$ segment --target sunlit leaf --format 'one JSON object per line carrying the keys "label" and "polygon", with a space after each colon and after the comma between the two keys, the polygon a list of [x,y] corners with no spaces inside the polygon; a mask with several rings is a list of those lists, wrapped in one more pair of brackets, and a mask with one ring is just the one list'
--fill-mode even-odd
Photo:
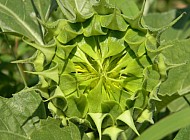
{"label": "sunlit leaf", "polygon": [[38,24],[36,14],[34,8],[32,4],[32,1],[24,0],[17,0],[15,5],[15,1],[9,0],[1,0],[0,3],[0,12],[1,16],[0,21],[0,27],[6,32],[11,32],[18,33],[25,36],[34,41],[42,45],[43,43],[42,38],[42,34],[40,29],[40,25]]}
{"label": "sunlit leaf", "polygon": [[39,94],[32,90],[23,90],[22,92],[15,94],[12,98],[8,99],[1,97],[0,100],[0,106],[1,110],[0,111],[1,115],[0,118],[0,122],[2,125],[0,127],[0,138],[2,139],[6,139],[6,138],[10,139],[14,138],[19,139],[29,139],[28,137],[36,128],[40,118],[42,119],[46,117],[45,109],[41,98]]}
{"label": "sunlit leaf", "polygon": [[77,126],[70,122],[69,124],[71,125],[67,126],[66,126],[62,128],[59,127],[61,122],[52,118],[48,118],[47,120],[41,120],[40,125],[40,126],[37,130],[32,133],[31,138],[33,140],[39,140],[39,139],[43,140],[48,139],[55,140],[59,139],[60,140],[73,140],[73,139],[77,140],[81,140],[80,132],[79,131],[77,127]]}
{"label": "sunlit leaf", "polygon": [[127,124],[131,129],[133,129],[136,134],[139,135],[139,134],[134,124],[133,118],[130,110],[125,110],[127,111],[124,111],[121,115],[117,117],[118,125],[122,122]]}
{"label": "sunlit leaf", "polygon": [[101,139],[102,135],[102,130],[100,129],[105,128],[113,124],[112,118],[108,115],[110,114],[96,113],[90,113],[88,114],[89,116],[89,121],[93,121],[91,123],[93,124],[96,129],[97,127],[97,130],[99,134],[99,138]]}

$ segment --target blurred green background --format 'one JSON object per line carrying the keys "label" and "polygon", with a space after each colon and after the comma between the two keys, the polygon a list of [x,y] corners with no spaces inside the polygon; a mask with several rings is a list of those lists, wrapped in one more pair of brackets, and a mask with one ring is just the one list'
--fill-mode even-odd
{"label": "blurred green background", "polygon": [[[21,76],[20,72],[22,72],[23,75],[25,80],[27,81],[27,85],[30,86],[34,85],[37,81],[38,80],[36,76],[24,73],[24,71],[31,70],[33,69],[31,65],[27,64],[20,64],[18,65],[10,62],[16,60],[29,58],[34,52],[36,50],[30,47],[19,38],[12,35],[8,35],[6,34],[0,33],[0,96],[7,97],[11,97],[13,93],[15,93],[19,91],[24,88],[24,82]],[[18,70],[20,69],[21,71]]]}
{"label": "blurred green background", "polygon": [[[147,6],[145,10],[147,10],[147,12],[163,12],[173,9],[180,9],[187,8],[190,4],[190,0],[147,0],[146,6],[147,4]],[[143,1],[144,0],[135,0],[139,5],[140,6],[142,5]]]}

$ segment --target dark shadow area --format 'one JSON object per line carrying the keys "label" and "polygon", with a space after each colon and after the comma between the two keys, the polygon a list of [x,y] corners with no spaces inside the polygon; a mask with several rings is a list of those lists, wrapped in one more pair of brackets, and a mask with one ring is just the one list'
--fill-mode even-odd
{"label": "dark shadow area", "polygon": [[189,28],[190,26],[190,6],[186,7],[188,8],[181,9],[177,9],[176,14],[176,18],[180,16],[181,14],[185,13],[181,19],[173,26],[174,29],[178,29]]}

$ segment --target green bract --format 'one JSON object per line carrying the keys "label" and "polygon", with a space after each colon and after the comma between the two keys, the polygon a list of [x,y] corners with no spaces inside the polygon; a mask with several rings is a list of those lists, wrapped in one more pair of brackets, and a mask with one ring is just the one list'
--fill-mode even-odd
{"label": "green bract", "polygon": [[122,133],[131,129],[138,135],[136,127],[136,122],[141,123],[147,121],[153,123],[152,114],[154,110],[154,100],[159,100],[157,96],[160,84],[167,79],[167,73],[166,65],[164,61],[164,57],[160,52],[165,48],[171,46],[164,46],[160,47],[160,42],[159,37],[161,33],[166,27],[159,29],[150,29],[144,24],[142,16],[143,12],[143,8],[139,11],[135,3],[131,0],[123,2],[119,5],[113,0],[108,1],[104,0],[97,1],[95,0],[56,0],[59,6],[64,15],[65,19],[60,19],[54,22],[44,24],[47,30],[45,40],[47,45],[39,45],[27,42],[29,44],[38,49],[34,56],[27,61],[31,62],[35,65],[36,72],[29,72],[39,75],[40,81],[37,87],[43,97],[47,99],[49,108],[54,116],[62,119],[63,125],[67,125],[69,120],[73,122],[83,129],[91,139],[96,136],[95,133],[98,133],[98,138],[101,139],[108,137],[113,140],[118,138],[125,139]]}

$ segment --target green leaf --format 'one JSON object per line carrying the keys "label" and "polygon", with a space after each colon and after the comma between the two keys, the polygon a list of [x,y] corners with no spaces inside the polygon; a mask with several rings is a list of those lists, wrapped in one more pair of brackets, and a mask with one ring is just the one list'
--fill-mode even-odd
{"label": "green leaf", "polygon": [[69,134],[71,138],[67,140],[81,140],[81,137],[80,132],[78,128],[74,123],[70,122],[69,123],[68,127],[65,127],[65,131]]}
{"label": "green leaf", "polygon": [[128,100],[129,104],[129,108],[130,106],[130,102],[134,103],[133,104],[133,106],[136,110],[136,111],[140,113],[139,116],[142,112],[142,108],[143,110],[146,106],[148,102],[148,99],[146,94],[148,93],[142,90],[138,90],[140,91],[137,91],[135,95],[134,94],[134,98],[133,96],[131,100],[132,101]]}
{"label": "green leaf", "polygon": [[172,140],[190,140],[190,126],[187,126],[187,127],[180,129],[180,130],[177,134],[175,138]]}
{"label": "green leaf", "polygon": [[81,132],[81,134],[85,134],[89,129],[89,128],[93,128],[92,127],[90,123],[86,118],[86,115],[84,119],[83,118],[75,117],[77,116],[73,116],[67,119],[72,122],[78,126]]}
{"label": "green leaf", "polygon": [[[134,80],[135,80],[137,76],[138,78],[142,77],[143,70],[144,68],[142,67],[145,67],[149,65],[150,65],[148,61],[148,59],[145,55],[143,56],[142,57],[138,59],[134,59],[129,62],[128,61],[127,67],[123,70],[120,72],[124,74],[129,74],[127,73],[134,75],[136,76],[131,78]],[[126,79],[127,82],[129,78],[130,80],[130,76],[128,79]]]}
{"label": "green leaf", "polygon": [[84,36],[88,37],[94,35],[106,35],[107,31],[107,29],[101,27],[101,22],[100,24],[101,18],[102,17],[98,15],[94,15],[92,19],[90,19],[86,22],[83,24],[84,32]]}
{"label": "green leaf", "polygon": [[43,22],[47,21],[49,17],[51,12],[52,12],[52,10],[56,8],[56,0],[35,0],[33,1],[32,1],[34,5],[38,12],[40,18]]}
{"label": "green leaf", "polygon": [[90,57],[91,57],[95,60],[99,60],[97,59],[99,58],[97,53],[95,52],[97,51],[96,48],[96,41],[94,37],[83,37],[85,38],[81,38],[80,42],[77,43],[79,48],[86,54]]}
{"label": "green leaf", "polygon": [[105,15],[108,14],[113,13],[114,8],[112,8],[114,7],[110,5],[106,0],[102,0],[98,1],[93,0],[91,3],[92,3],[93,8],[97,13],[101,15]]}
{"label": "green leaf", "polygon": [[83,140],[91,140],[84,132],[82,139]]}
{"label": "green leaf", "polygon": [[173,101],[175,100],[178,101],[176,99],[181,97],[178,93],[174,93],[176,94],[172,94],[171,96],[166,95],[164,96],[158,96],[161,101],[156,101],[155,104],[156,108],[157,108],[156,112],[159,112],[169,104]]}
{"label": "green leaf", "polygon": [[58,4],[61,9],[61,10],[67,19],[73,22],[81,22],[88,18],[89,18],[94,14],[94,10],[93,12],[92,7],[89,1],[87,0],[69,0],[71,1],[65,0],[56,0]]}
{"label": "green leaf", "polygon": [[124,34],[123,32],[119,32],[111,31],[109,34],[109,36],[100,37],[99,39],[100,43],[100,47],[102,58],[104,59],[108,58],[112,56],[115,56],[123,52],[126,46],[124,44],[124,40],[123,38]]}
{"label": "green leaf", "polygon": [[110,4],[115,5],[122,11],[124,15],[131,19],[133,19],[138,15],[140,11],[139,11],[138,7],[134,1],[135,0],[119,0],[121,1],[114,0],[110,0]]}
{"label": "green leaf", "polygon": [[125,37],[125,41],[129,44],[130,48],[136,53],[134,54],[138,54],[139,49],[140,45],[144,42],[146,38],[145,39],[146,34],[145,33],[138,30],[136,30],[129,28],[126,33]]}
{"label": "green leaf", "polygon": [[[126,108],[126,100],[130,98],[131,96],[129,92],[125,91],[120,89],[120,87],[115,87],[118,85],[114,85],[114,87],[110,82],[109,85],[106,86],[111,86],[107,93],[106,92],[104,93],[103,91],[103,94],[106,94],[103,96],[107,95],[105,96],[109,96],[111,97],[106,97],[108,98],[107,100],[114,101],[118,102],[120,106],[122,109],[123,110],[127,109]],[[104,101],[106,101],[106,98],[105,99]],[[111,108],[111,105],[110,106]]]}
{"label": "green leaf", "polygon": [[102,80],[101,79],[93,89],[92,89],[87,98],[88,100],[89,108],[89,112],[91,112],[96,113],[101,111],[101,103],[103,100],[102,96],[104,96],[102,92],[102,86],[103,88],[102,84]]}
{"label": "green leaf", "polygon": [[177,17],[181,15],[181,14],[185,12],[186,14],[183,15],[183,17],[181,17],[177,23],[176,23],[171,27],[170,27],[165,31],[161,34],[161,41],[166,42],[171,41],[169,40],[183,39],[187,38],[190,34],[190,29],[188,28],[189,24],[189,20],[190,14],[189,15],[190,8],[188,7],[189,8],[179,9],[171,10],[167,12],[161,13],[151,13],[145,16],[144,18],[146,25],[152,28],[161,28],[168,25],[169,24]]}
{"label": "green leaf", "polygon": [[60,44],[56,39],[57,46],[56,55],[64,60],[68,58],[71,53],[71,52],[74,48],[76,45],[77,44],[71,45],[64,45]]}
{"label": "green leaf", "polygon": [[190,94],[186,94],[188,95],[184,95],[176,99],[170,103],[169,102],[167,107],[170,111],[171,112],[176,112],[183,109],[183,108],[188,107],[189,107],[190,95]]}
{"label": "green leaf", "polygon": [[[189,44],[190,46],[190,39],[185,39],[187,40],[178,40],[170,42],[169,42],[166,44],[160,47],[164,48],[162,47],[167,46],[171,46],[166,48],[162,51],[163,56],[164,54],[166,64],[168,64],[170,66],[175,66],[175,64],[182,64],[188,62],[188,61],[190,57],[189,52],[190,54]],[[179,53],[176,53],[177,52]]]}
{"label": "green leaf", "polygon": [[76,87],[77,82],[75,77],[72,75],[66,74],[62,74],[60,77],[60,88],[65,95],[66,96],[76,91],[77,88]]}
{"label": "green leaf", "polygon": [[125,86],[125,90],[126,89],[132,92],[135,92],[141,89],[142,89],[142,81],[143,83],[142,79],[132,78],[126,78],[124,82]]}
{"label": "green leaf", "polygon": [[146,120],[147,121],[148,121],[153,124],[154,124],[154,122],[152,118],[153,118],[153,114],[152,116],[153,113],[147,109],[145,109],[138,118],[137,122],[142,123]]}
{"label": "green leaf", "polygon": [[63,111],[58,108],[51,102],[48,103],[48,108],[51,112],[53,116],[61,119],[63,121],[61,121],[63,126],[67,126],[68,124],[65,116],[63,112]]}
{"label": "green leaf", "polygon": [[114,126],[113,127],[109,127],[104,130],[103,133],[103,137],[105,135],[110,137],[111,140],[117,140],[119,136],[121,133],[122,131],[123,133],[123,130]]}
{"label": "green leaf", "polygon": [[152,69],[152,67],[147,67],[146,70],[145,68],[143,72],[145,77],[144,80],[145,78],[144,85],[146,86],[146,90],[150,92],[153,91],[154,88],[159,84],[160,80],[160,76],[158,72]]}
{"label": "green leaf", "polygon": [[52,118],[48,118],[47,120],[41,120],[41,123],[40,128],[39,128],[32,133],[31,138],[33,140],[81,140],[81,138],[79,130],[76,125],[72,124],[74,123],[69,122],[69,126],[64,126],[66,127],[60,128],[60,126],[61,122]]}
{"label": "green leaf", "polygon": [[86,115],[88,111],[88,104],[86,96],[82,94],[80,97],[72,96],[68,97],[67,100],[68,106],[66,111],[65,112],[66,116],[69,117],[78,116],[76,117],[84,118]]}
{"label": "green leaf", "polygon": [[40,45],[33,43],[27,42],[29,41],[24,40],[24,42],[25,42],[29,45],[35,48],[43,53],[46,59],[47,63],[50,63],[55,53],[56,45],[55,43],[54,43],[50,45]]}
{"label": "green leaf", "polygon": [[113,118],[115,122],[116,120],[116,118],[122,113],[122,109],[120,105],[121,104],[116,103],[118,102],[112,101],[107,101],[106,103],[106,101],[101,104],[102,109],[102,113],[109,113]]}
{"label": "green leaf", "polygon": [[[164,31],[170,27],[171,27],[177,23],[184,15],[184,13],[181,13],[181,15],[179,15],[176,19],[175,15],[176,17],[176,11],[174,10],[172,11],[171,11],[164,13],[155,13],[145,16],[145,22],[143,26],[145,26],[149,28],[149,30],[154,31],[152,32],[157,32],[157,31],[162,33]],[[157,34],[160,35],[160,34],[161,33]],[[163,41],[165,41],[164,39]]]}
{"label": "green leaf", "polygon": [[190,109],[189,107],[187,108],[182,110],[167,117],[163,119],[149,128],[145,131],[137,138],[134,140],[143,140],[152,139],[157,140],[161,139],[167,135],[173,132],[190,124],[190,116],[189,118],[190,113]]}
{"label": "green leaf", "polygon": [[101,17],[101,26],[112,30],[122,31],[126,31],[126,29],[127,29],[129,25],[127,24],[123,18],[119,12],[118,14],[115,10],[114,13],[109,15],[105,15]]}
{"label": "green leaf", "polygon": [[43,43],[42,36],[40,28],[36,19],[37,19],[35,11],[32,4],[32,1],[24,0],[17,0],[17,2],[10,0],[1,0],[0,3],[0,12],[1,16],[0,21],[0,26],[4,32],[12,32],[17,33],[23,35],[32,40],[42,45]]}
{"label": "green leaf", "polygon": [[139,10],[137,5],[136,4],[133,0],[123,0],[123,2],[119,4],[121,5],[119,6],[124,14],[123,15],[124,19],[130,24],[132,28],[140,30],[144,32],[146,32],[146,29],[142,26],[143,24],[143,20],[142,18],[144,10],[145,4],[145,0],[143,3],[141,10]]}
{"label": "green leaf", "polygon": [[97,129],[99,135],[99,139],[101,140],[102,134],[102,128],[105,128],[113,125],[113,121],[110,115],[106,113],[107,114],[101,113],[90,113],[89,112],[87,120],[88,119],[91,123],[91,125],[96,129]]}
{"label": "green leaf", "polygon": [[61,90],[59,86],[57,86],[53,94],[53,96],[52,96],[47,100],[51,100],[54,106],[58,108],[63,111],[65,111],[67,107],[67,101],[64,94]]}
{"label": "green leaf", "polygon": [[33,56],[29,58],[22,61],[23,60],[19,60],[15,62],[18,63],[26,63],[33,64],[35,69],[35,71],[43,71],[44,70],[44,66],[43,66],[45,62],[44,63],[45,58],[44,54],[41,52],[37,50]]}
{"label": "green leaf", "polygon": [[132,115],[131,110],[127,110],[125,111],[121,114],[121,115],[117,117],[117,124],[120,125],[120,123],[124,123],[128,125],[138,136],[139,134],[135,126]]}
{"label": "green leaf", "polygon": [[[187,14],[184,14],[182,18],[174,25],[164,32],[162,34],[160,38],[162,39],[160,40],[167,41],[179,39],[184,39],[188,38],[188,37],[190,33],[190,29],[188,28],[190,24],[189,20],[190,14],[189,15],[190,11],[190,9],[188,6],[187,8],[181,9],[176,9],[175,12],[176,17],[185,12]],[[167,16],[166,18],[168,18]]]}
{"label": "green leaf", "polygon": [[0,138],[2,139],[11,140],[15,139],[24,140],[30,140],[30,139],[24,136],[11,132],[0,130]]}
{"label": "green leaf", "polygon": [[170,21],[171,23],[173,19],[175,19],[176,14],[176,10],[172,10],[167,12],[161,13],[151,13],[145,16],[144,15],[144,20],[147,26],[153,28],[161,28],[168,25],[169,23],[170,25]]}
{"label": "green leaf", "polygon": [[82,32],[81,24],[80,23],[76,24],[68,23],[70,24],[66,24],[62,26],[62,30],[63,30],[65,31],[61,31],[60,34],[58,34],[57,38],[60,42],[64,44],[75,38],[77,36],[81,34]]}
{"label": "green leaf", "polygon": [[81,34],[82,32],[82,28],[81,23],[76,23],[74,24],[69,21],[64,19],[59,19],[61,20],[58,20],[54,22],[49,22],[44,24],[45,27],[48,28],[47,33],[45,36],[45,40],[47,41],[51,41],[52,40],[52,36],[58,40],[62,43],[65,44],[76,37],[77,36]]}
{"label": "green leaf", "polygon": [[0,127],[0,139],[6,139],[11,140],[12,138],[19,139],[28,139],[28,136],[37,128],[38,124],[39,118],[45,118],[46,116],[44,105],[43,106],[42,100],[39,94],[32,90],[27,89],[29,90],[23,90],[23,91],[13,95],[13,97],[9,99],[4,98],[0,97],[0,109],[1,107],[0,114],[0,125],[1,123]]}
{"label": "green leaf", "polygon": [[34,72],[26,71],[25,72],[33,74],[42,76],[46,78],[48,78],[56,82],[57,84],[59,82],[58,71],[58,64],[55,64],[55,66],[47,70],[42,71],[38,72]]}
{"label": "green leaf", "polygon": [[166,81],[163,82],[160,87],[159,94],[164,95],[169,94],[167,95],[171,95],[177,92],[181,95],[182,95],[190,91],[190,86],[189,88],[190,82],[190,75],[189,70],[190,66],[189,62],[190,56],[190,48],[189,50],[190,41],[188,40],[184,40],[180,41],[176,41],[170,44],[174,44],[170,47],[167,47],[169,48],[163,50],[162,53],[164,56],[164,61],[166,64],[168,70],[169,70]]}

